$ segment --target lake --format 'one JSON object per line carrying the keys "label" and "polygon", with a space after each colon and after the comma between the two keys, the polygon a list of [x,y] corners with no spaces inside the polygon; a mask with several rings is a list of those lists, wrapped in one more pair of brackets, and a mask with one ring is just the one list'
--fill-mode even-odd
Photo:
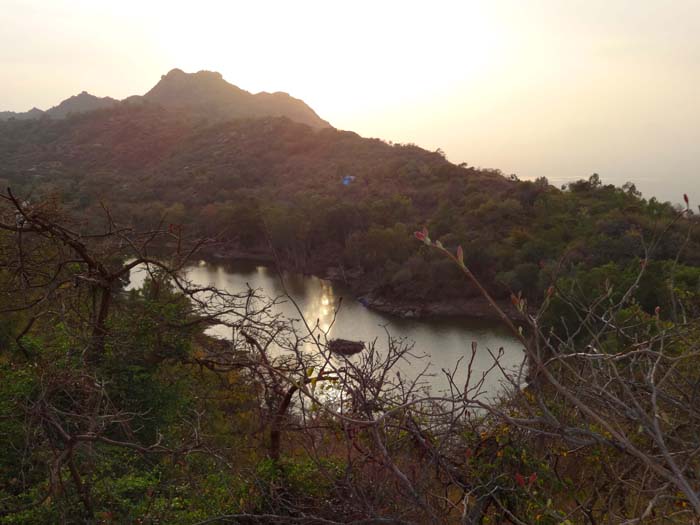
{"label": "lake", "polygon": [[[434,391],[443,390],[448,384],[441,369],[454,369],[461,357],[462,361],[456,376],[459,381],[464,381],[473,341],[477,342],[477,353],[473,362],[472,377],[479,377],[492,367],[494,361],[489,350],[495,354],[503,347],[501,363],[505,369],[517,373],[522,365],[524,354],[518,340],[498,323],[484,320],[457,318],[433,319],[405,319],[370,310],[357,301],[349,289],[340,284],[312,276],[286,272],[284,279],[285,286],[309,324],[318,324],[324,331],[330,327],[329,338],[339,338],[369,342],[374,341],[379,350],[387,348],[387,332],[396,338],[403,338],[414,345],[412,354],[426,356],[400,365],[401,372],[410,376],[418,375],[429,364],[431,374],[427,379]],[[276,271],[269,267],[248,261],[235,261],[224,264],[202,261],[186,268],[187,278],[197,285],[212,286],[235,293],[244,290],[247,285],[270,297],[284,296],[284,288]],[[491,395],[499,391],[504,378],[498,369],[491,371],[485,378],[486,391]],[[277,311],[290,318],[300,319],[300,314],[290,300],[277,305]],[[215,326],[208,331],[213,335],[230,339],[230,329],[223,326]],[[141,286],[145,272],[135,270],[131,276],[130,288]],[[335,313],[341,297],[343,298],[340,309]]]}

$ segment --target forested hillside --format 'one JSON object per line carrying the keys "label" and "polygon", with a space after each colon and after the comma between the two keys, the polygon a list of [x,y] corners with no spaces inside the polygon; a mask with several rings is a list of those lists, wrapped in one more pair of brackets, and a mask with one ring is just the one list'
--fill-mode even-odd
{"label": "forested hillside", "polygon": [[[450,164],[440,152],[429,152],[413,145],[392,144],[329,128],[319,130],[282,118],[244,119],[215,123],[186,111],[167,110],[159,106],[127,103],[113,109],[97,111],[63,120],[16,121],[0,123],[0,181],[18,194],[34,197],[53,195],[84,217],[96,217],[104,204],[118,221],[142,227],[173,223],[189,237],[209,236],[220,241],[209,253],[225,256],[252,254],[269,258],[274,253],[286,268],[340,276],[371,299],[398,303],[473,297],[477,294],[449,264],[425,253],[415,253],[411,232],[424,226],[447,246],[463,246],[467,263],[497,298],[519,291],[536,304],[554,280],[566,274],[585,278],[590,272],[609,273],[614,281],[632,270],[644,254],[645,243],[675,211],[670,204],[640,198],[632,183],[622,188],[604,185],[596,175],[558,190],[544,180],[520,181],[494,171]],[[683,230],[674,225],[655,248],[652,262],[658,269],[641,284],[647,291],[643,305],[648,309],[667,304],[666,271],[682,245],[682,253],[675,265],[687,265],[687,284],[695,282],[700,261],[700,233],[695,227],[687,238]]]}

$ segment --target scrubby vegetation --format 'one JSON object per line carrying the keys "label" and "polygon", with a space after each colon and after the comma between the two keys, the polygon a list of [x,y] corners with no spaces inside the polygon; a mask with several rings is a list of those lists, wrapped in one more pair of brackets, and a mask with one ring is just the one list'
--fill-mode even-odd
{"label": "scrubby vegetation", "polygon": [[[332,354],[326,336],[272,313],[270,301],[251,290],[232,292],[194,287],[179,272],[200,246],[174,227],[140,232],[121,225],[104,212],[101,225],[83,223],[53,200],[30,202],[11,193],[2,196],[0,219],[0,370],[0,432],[6,445],[0,452],[0,523],[464,523],[692,523],[700,515],[698,465],[700,415],[697,410],[700,299],[697,268],[685,259],[695,227],[689,209],[659,215],[652,238],[637,233],[643,255],[595,266],[571,266],[549,284],[542,300],[528,307],[522,295],[512,299],[522,318],[515,324],[502,315],[526,349],[528,378],[510,375],[499,401],[486,402],[483,378],[474,376],[464,385],[450,381],[451,391],[437,396],[393,368],[411,349],[397,340],[373,344],[352,359]],[[427,230],[416,235],[424,242],[425,260],[448,265],[461,280],[478,288],[479,278],[469,267],[468,251],[448,249]],[[596,198],[639,199],[589,182],[582,195],[545,190],[557,199],[594,202]],[[231,343],[212,339],[203,332],[213,322],[227,324],[235,334]],[[126,276],[136,266],[149,272],[142,290],[125,290]],[[404,225],[392,227],[407,238],[407,257],[420,248]],[[678,234],[677,254],[653,259]],[[178,246],[166,258],[162,246]],[[664,306],[647,307],[663,296]],[[378,242],[391,242],[377,229]],[[484,351],[475,341],[471,352]],[[158,259],[149,254],[158,245]]]}

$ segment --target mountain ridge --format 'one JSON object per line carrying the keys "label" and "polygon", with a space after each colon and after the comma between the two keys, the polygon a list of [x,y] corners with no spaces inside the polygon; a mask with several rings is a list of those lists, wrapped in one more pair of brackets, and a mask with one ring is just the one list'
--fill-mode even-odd
{"label": "mountain ridge", "polygon": [[26,112],[0,111],[0,120],[25,120],[45,117],[56,118],[64,118],[71,114],[83,113],[122,104],[139,104],[146,103],[159,105],[165,108],[188,112],[211,120],[225,120],[241,118],[286,117],[293,121],[308,125],[314,128],[327,128],[332,126],[328,122],[322,119],[303,100],[295,98],[284,92],[262,92],[254,94],[226,81],[220,73],[211,71],[202,70],[195,73],[187,73],[180,69],[176,68],[161,76],[159,82],[143,95],[132,95],[120,101],[110,97],[96,97],[84,91],[67,99],[45,111],[35,107]]}

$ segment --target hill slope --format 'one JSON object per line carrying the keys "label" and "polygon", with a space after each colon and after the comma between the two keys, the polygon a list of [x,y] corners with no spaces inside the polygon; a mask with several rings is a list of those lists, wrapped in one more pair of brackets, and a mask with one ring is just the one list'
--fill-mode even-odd
{"label": "hill slope", "polygon": [[43,111],[35,107],[26,112],[0,112],[0,120],[7,120],[11,119],[22,120],[36,119],[45,116],[53,118],[64,118],[68,115],[82,113],[112,107],[120,102],[110,97],[105,97],[99,98],[84,91],[77,95],[72,96],[46,111]]}
{"label": "hill slope", "polygon": [[19,120],[23,120],[39,118],[44,114],[44,111],[34,107],[32,109],[26,112],[0,111],[0,121],[5,120],[14,119]]}
{"label": "hill slope", "polygon": [[[597,272],[613,279],[624,278],[627,265],[635,266],[644,252],[643,238],[648,240],[675,213],[671,205],[641,199],[632,186],[624,189],[603,185],[596,177],[570,185],[567,191],[558,191],[542,179],[531,183],[509,179],[497,172],[452,165],[442,155],[411,145],[394,145],[332,128],[317,129],[283,118],[240,119],[215,123],[186,109],[170,109],[147,104],[128,104],[58,120],[46,119],[0,123],[0,183],[33,198],[54,193],[85,218],[100,216],[103,201],[118,219],[144,228],[165,222],[182,225],[188,236],[216,236],[221,243],[214,250],[224,257],[254,253],[270,257],[270,243],[285,267],[304,271],[339,272],[357,292],[394,304],[403,303],[413,313],[432,301],[461,300],[477,295],[449,263],[422,252],[411,235],[414,230],[428,225],[432,237],[451,247],[463,245],[467,263],[493,293],[504,298],[511,290],[520,291],[537,302],[554,278],[569,272]],[[666,260],[673,260],[685,234],[679,229],[671,229],[654,252],[661,266],[648,277],[663,278]],[[680,263],[700,266],[700,230],[694,228]],[[663,285],[653,284],[644,307],[667,304]]]}

